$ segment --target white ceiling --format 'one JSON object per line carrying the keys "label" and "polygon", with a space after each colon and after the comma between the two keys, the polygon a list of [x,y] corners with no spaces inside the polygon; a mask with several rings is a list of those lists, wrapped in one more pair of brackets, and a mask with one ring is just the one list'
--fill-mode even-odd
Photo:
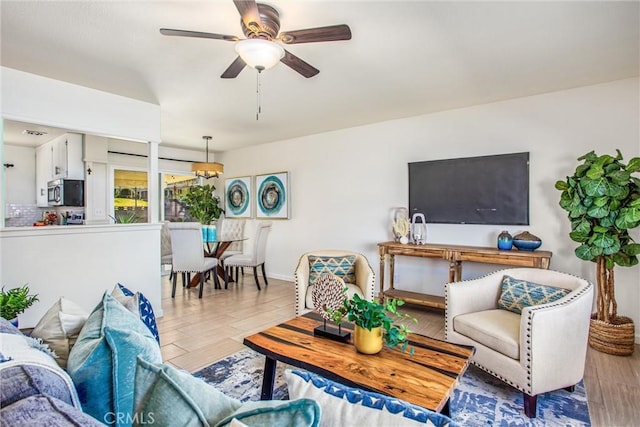
{"label": "white ceiling", "polygon": [[[416,1],[267,1],[281,12],[281,31],[346,23],[354,34],[351,41],[291,45],[286,48],[320,70],[317,76],[307,80],[283,64],[262,73],[261,99],[262,114],[256,122],[256,72],[246,67],[236,79],[223,79],[219,77],[236,56],[232,41],[160,36],[159,28],[164,27],[242,36],[239,14],[231,0],[188,1],[1,1],[1,65],[161,105],[162,115],[162,139],[165,144],[202,149],[202,135],[213,135],[212,150],[220,151],[370,123],[626,78],[639,75],[640,3],[636,1],[444,2]],[[19,133],[23,128],[9,124],[5,130],[5,142],[26,141]]]}

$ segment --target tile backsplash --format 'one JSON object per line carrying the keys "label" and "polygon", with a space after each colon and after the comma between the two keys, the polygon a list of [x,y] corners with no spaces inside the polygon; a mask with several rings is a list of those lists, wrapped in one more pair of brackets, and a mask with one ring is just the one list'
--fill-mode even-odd
{"label": "tile backsplash", "polygon": [[[38,221],[42,221],[45,212],[56,212],[60,219],[62,213],[70,211],[68,207],[39,207],[35,204],[21,204],[7,203],[5,210],[5,227],[14,227],[33,226],[34,223]],[[83,208],[74,208],[72,212],[77,213],[83,212]]]}
{"label": "tile backsplash", "polygon": [[34,222],[41,221],[44,213],[49,208],[43,208],[39,207],[35,204],[16,204],[10,203],[6,205],[5,218],[5,227],[11,227],[32,226]]}

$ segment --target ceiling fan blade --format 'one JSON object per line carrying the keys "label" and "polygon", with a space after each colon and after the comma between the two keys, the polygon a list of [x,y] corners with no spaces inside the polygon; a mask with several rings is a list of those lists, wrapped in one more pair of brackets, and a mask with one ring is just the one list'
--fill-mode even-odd
{"label": "ceiling fan blade", "polygon": [[319,73],[319,70],[309,64],[298,57],[285,50],[285,56],[280,61],[302,75],[307,78],[312,77]]}
{"label": "ceiling fan blade", "polygon": [[221,78],[236,78],[246,65],[239,55],[224,72],[221,76]]}
{"label": "ceiling fan blade", "polygon": [[284,44],[294,44],[329,41],[347,40],[351,40],[351,32],[349,26],[344,24],[314,28],[292,31],[282,32],[278,37]]}
{"label": "ceiling fan blade", "polygon": [[234,0],[234,3],[237,9],[241,16],[244,25],[252,31],[256,33],[261,29],[263,25],[260,16],[257,4],[255,0]]}
{"label": "ceiling fan blade", "polygon": [[161,28],[160,31],[161,34],[169,36],[175,36],[192,37],[214,39],[229,41],[237,41],[240,39],[235,36],[218,34],[212,33],[173,29]]}

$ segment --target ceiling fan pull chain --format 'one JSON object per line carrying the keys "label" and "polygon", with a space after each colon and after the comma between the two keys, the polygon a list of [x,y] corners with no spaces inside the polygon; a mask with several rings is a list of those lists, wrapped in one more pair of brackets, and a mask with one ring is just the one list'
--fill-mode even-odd
{"label": "ceiling fan pull chain", "polygon": [[260,78],[261,72],[262,71],[258,70],[257,75],[256,86],[257,106],[256,120],[258,121],[259,120],[259,116],[261,113],[261,100],[260,96],[261,92],[261,82]]}

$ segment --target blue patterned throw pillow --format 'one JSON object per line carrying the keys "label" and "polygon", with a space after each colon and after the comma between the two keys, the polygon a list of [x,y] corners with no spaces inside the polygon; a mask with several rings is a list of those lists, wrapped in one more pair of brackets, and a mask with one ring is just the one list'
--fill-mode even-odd
{"label": "blue patterned throw pillow", "polygon": [[322,274],[328,273],[339,277],[346,283],[355,284],[355,269],[356,255],[347,255],[343,256],[308,256],[309,266],[309,285],[312,287]]}
{"label": "blue patterned throw pillow", "polygon": [[549,303],[557,300],[567,295],[571,291],[567,289],[534,283],[523,280],[516,279],[505,274],[502,281],[502,287],[500,296],[498,302],[498,307],[515,313],[520,314],[524,308],[531,306]]}
{"label": "blue patterned throw pillow", "polygon": [[346,386],[309,372],[294,370],[286,370],[285,375],[290,399],[306,398],[315,400],[320,406],[322,410],[322,424],[339,426],[348,425],[391,425],[414,426],[455,426],[454,422],[448,417],[439,413],[414,405],[402,400],[377,393]]}
{"label": "blue patterned throw pillow", "polygon": [[[158,343],[160,343],[159,333],[158,330],[154,311],[151,304],[148,300],[142,293],[138,292],[137,294],[138,298],[138,309],[140,318],[143,323],[148,327],[150,331],[153,335]],[[124,296],[132,297],[136,295],[135,293],[124,286],[118,282],[117,286]]]}

